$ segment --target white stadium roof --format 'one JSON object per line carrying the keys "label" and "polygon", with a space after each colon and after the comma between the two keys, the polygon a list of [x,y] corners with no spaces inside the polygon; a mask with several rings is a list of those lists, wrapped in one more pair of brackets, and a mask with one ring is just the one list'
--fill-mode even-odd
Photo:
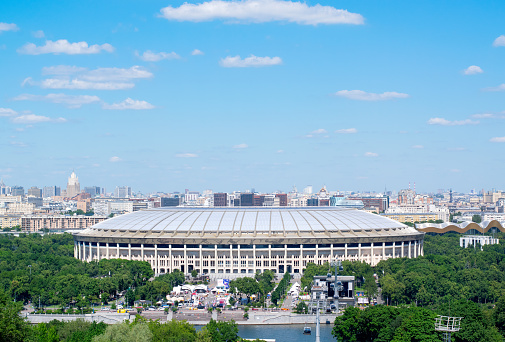
{"label": "white stadium roof", "polygon": [[215,233],[226,234],[248,233],[265,234],[280,233],[284,234],[297,233],[313,233],[317,232],[332,233],[345,233],[375,230],[379,231],[390,230],[415,230],[399,222],[377,215],[354,209],[327,207],[229,207],[223,208],[215,207],[211,208],[191,207],[165,207],[134,212],[109,219],[95,225],[90,229],[104,231],[119,231],[143,233],[157,232],[172,234],[184,233],[189,234]]}

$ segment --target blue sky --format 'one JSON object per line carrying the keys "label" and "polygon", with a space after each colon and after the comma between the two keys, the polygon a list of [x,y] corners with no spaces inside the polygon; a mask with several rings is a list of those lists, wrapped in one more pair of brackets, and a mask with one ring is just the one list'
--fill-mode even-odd
{"label": "blue sky", "polygon": [[74,168],[82,185],[99,185],[111,190],[117,185],[129,185],[138,191],[180,191],[184,189],[224,191],[255,189],[266,192],[324,185],[333,190],[376,190],[405,188],[412,181],[420,192],[451,188],[460,191],[485,188],[503,188],[505,128],[505,3],[501,1],[448,1],[291,1],[272,0],[210,1],[1,1],[0,10],[0,175],[7,184],[29,186],[63,185]]}

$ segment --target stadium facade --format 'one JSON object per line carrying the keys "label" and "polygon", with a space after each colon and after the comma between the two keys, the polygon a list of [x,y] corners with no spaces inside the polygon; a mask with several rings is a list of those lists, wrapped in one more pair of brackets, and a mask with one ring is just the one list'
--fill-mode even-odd
{"label": "stadium facade", "polygon": [[75,244],[74,253],[76,258],[86,261],[119,258],[131,260],[141,260],[149,262],[156,274],[168,273],[176,269],[188,273],[194,269],[213,278],[232,278],[254,274],[258,271],[271,270],[278,274],[287,273],[301,273],[308,263],[322,264],[336,259],[366,262],[374,266],[381,260],[403,257],[414,258],[423,254],[423,233],[401,223],[378,215],[355,209],[311,207],[296,208],[292,207],[205,208],[171,207],[145,210],[119,216],[99,223],[89,228],[74,234]]}

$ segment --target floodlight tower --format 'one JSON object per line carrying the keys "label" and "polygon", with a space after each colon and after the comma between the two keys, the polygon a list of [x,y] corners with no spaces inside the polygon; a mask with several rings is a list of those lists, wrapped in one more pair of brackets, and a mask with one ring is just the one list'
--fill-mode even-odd
{"label": "floodlight tower", "polygon": [[444,342],[451,342],[451,333],[459,331],[462,317],[458,317],[444,316],[438,315],[435,319],[435,330],[443,332],[443,336]]}
{"label": "floodlight tower", "polygon": [[336,305],[337,315],[339,311],[339,292],[343,290],[343,287],[342,282],[337,279],[338,277],[338,271],[343,271],[342,261],[337,258],[329,264],[332,265],[330,266],[335,267],[335,280],[333,285],[334,289],[334,298],[336,302]]}

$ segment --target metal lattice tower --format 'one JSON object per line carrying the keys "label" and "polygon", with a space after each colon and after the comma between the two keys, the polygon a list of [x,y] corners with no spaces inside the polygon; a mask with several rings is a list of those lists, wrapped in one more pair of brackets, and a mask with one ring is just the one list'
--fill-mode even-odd
{"label": "metal lattice tower", "polygon": [[451,333],[459,331],[460,329],[461,319],[464,317],[460,317],[444,316],[438,315],[435,319],[435,330],[443,333],[444,342],[451,342]]}

